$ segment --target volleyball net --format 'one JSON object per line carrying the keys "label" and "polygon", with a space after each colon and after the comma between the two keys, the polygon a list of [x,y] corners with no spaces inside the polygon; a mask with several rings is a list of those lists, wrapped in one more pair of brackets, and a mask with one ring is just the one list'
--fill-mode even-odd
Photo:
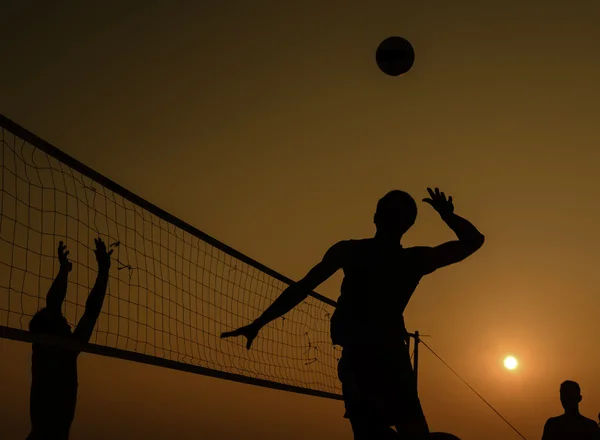
{"label": "volleyball net", "polygon": [[99,236],[114,249],[107,297],[90,343],[81,348],[85,351],[257,385],[337,399],[341,399],[341,388],[337,376],[338,347],[332,345],[329,335],[329,320],[336,302],[315,293],[286,315],[263,329],[249,351],[243,338],[220,339],[220,334],[246,324],[257,317],[292,281],[202,232],[113,182],[0,114],[0,337],[32,342],[36,337],[26,330],[33,315],[45,305],[45,296],[58,270],[57,248],[60,240],[66,244],[73,264],[63,314],[73,327],[83,314],[87,297],[95,281],[97,267],[93,251],[94,239]]}

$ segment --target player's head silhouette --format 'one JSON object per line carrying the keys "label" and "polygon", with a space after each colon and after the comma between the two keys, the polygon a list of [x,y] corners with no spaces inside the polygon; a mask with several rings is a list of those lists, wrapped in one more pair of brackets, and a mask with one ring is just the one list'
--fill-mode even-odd
{"label": "player's head silhouette", "polygon": [[577,383],[573,381],[567,380],[561,384],[560,391],[560,397],[561,403],[565,411],[577,410],[582,399],[580,387]]}
{"label": "player's head silhouette", "polygon": [[71,328],[66,319],[61,313],[45,308],[36,313],[29,325],[30,331],[37,333],[51,334],[59,336],[64,336],[71,333]]}
{"label": "player's head silhouette", "polygon": [[392,190],[379,200],[375,214],[374,219],[378,234],[388,236],[400,238],[405,233],[412,227],[416,220],[417,214],[417,205],[413,197],[404,191],[396,190]]}

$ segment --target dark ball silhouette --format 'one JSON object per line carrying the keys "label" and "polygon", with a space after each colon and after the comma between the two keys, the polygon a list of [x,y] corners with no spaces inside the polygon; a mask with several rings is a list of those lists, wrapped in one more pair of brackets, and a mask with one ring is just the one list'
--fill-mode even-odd
{"label": "dark ball silhouette", "polygon": [[405,74],[412,68],[415,57],[414,49],[409,41],[401,37],[394,36],[388,38],[381,42],[376,51],[376,62],[381,71],[391,76],[399,76]]}

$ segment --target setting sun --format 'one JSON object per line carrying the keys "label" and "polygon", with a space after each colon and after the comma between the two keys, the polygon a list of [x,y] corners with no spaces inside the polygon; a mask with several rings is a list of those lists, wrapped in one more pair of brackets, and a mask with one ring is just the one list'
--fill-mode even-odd
{"label": "setting sun", "polygon": [[504,364],[505,368],[509,370],[513,370],[517,368],[518,364],[518,362],[516,358],[512,356],[507,356],[504,360]]}

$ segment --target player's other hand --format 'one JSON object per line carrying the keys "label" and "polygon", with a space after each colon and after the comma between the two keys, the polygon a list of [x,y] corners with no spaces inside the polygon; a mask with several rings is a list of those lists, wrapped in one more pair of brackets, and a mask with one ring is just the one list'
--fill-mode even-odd
{"label": "player's other hand", "polygon": [[66,249],[66,245],[61,241],[59,242],[58,251],[58,257],[61,268],[62,268],[66,269],[69,273],[72,269],[72,264],[68,259],[69,250],[68,252]]}
{"label": "player's other hand", "polygon": [[430,188],[426,188],[430,196],[429,198],[424,198],[423,202],[430,204],[442,217],[452,214],[454,211],[454,206],[450,195],[447,199],[444,192],[440,192],[439,188],[435,188],[435,191]]}
{"label": "player's other hand", "polygon": [[250,349],[253,341],[256,337],[260,329],[258,325],[254,323],[250,324],[242,327],[235,330],[229,332],[225,332],[221,334],[221,338],[225,338],[239,336],[243,336],[247,339],[246,348]]}
{"label": "player's other hand", "polygon": [[112,248],[108,253],[107,248],[105,244],[100,237],[94,240],[96,247],[94,251],[97,261],[99,270],[102,271],[102,270],[107,271],[110,267],[111,261],[110,257],[113,252]]}

